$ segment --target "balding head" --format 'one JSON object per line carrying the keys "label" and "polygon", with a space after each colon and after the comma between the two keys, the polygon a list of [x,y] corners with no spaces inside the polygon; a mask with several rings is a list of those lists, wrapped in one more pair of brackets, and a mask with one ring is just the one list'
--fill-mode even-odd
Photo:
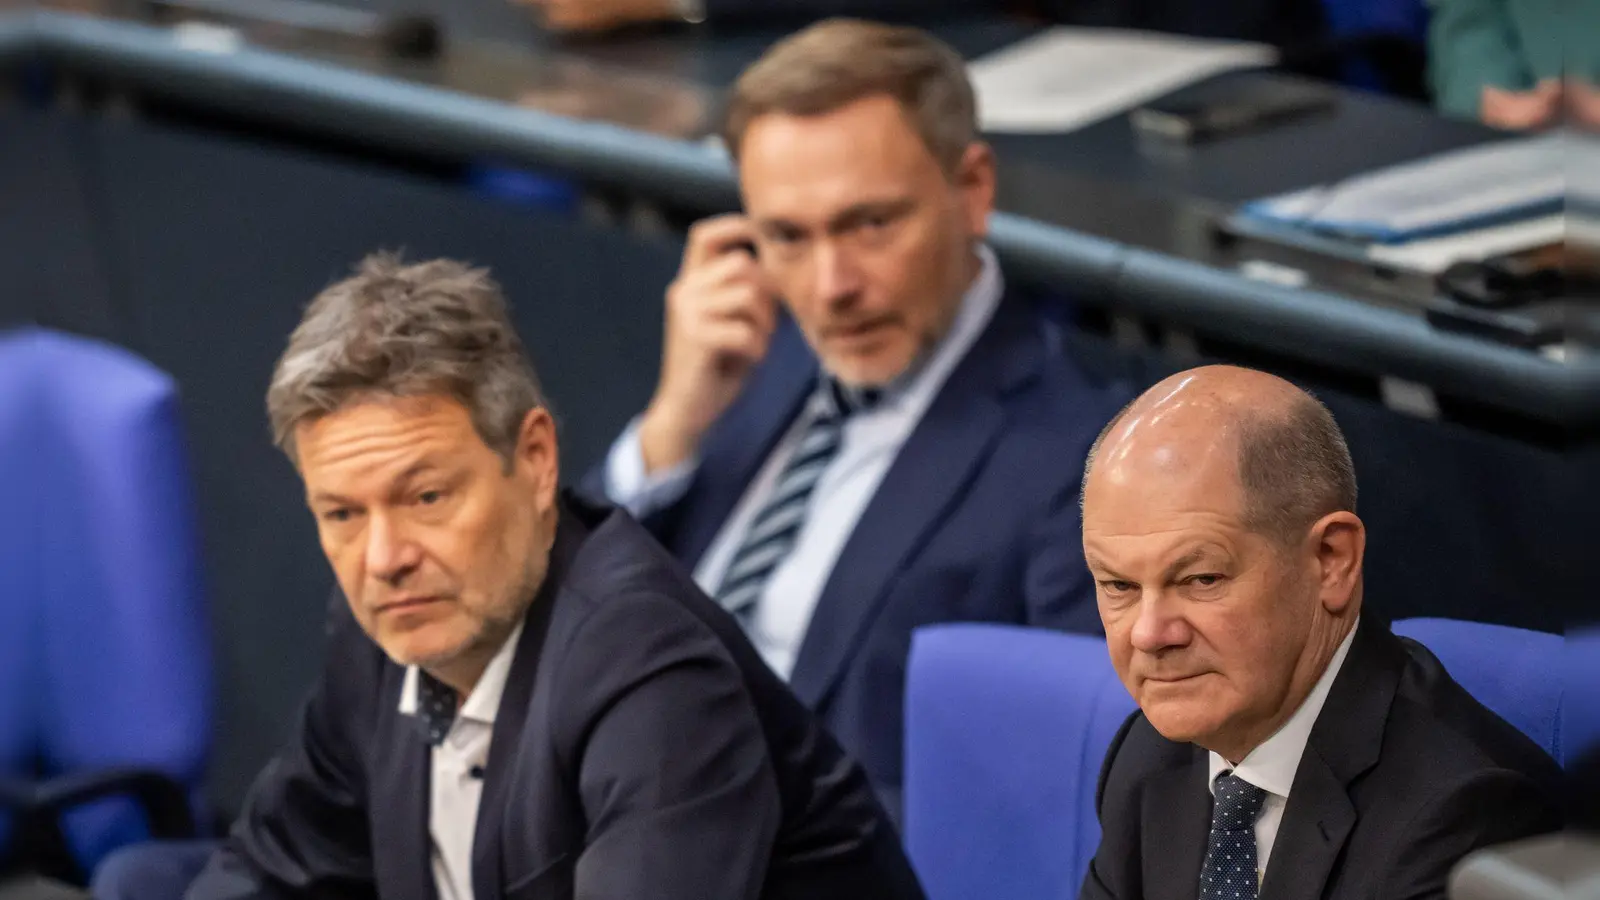
{"label": "balding head", "polygon": [[1205,367],[1167,378],[1130,404],[1100,435],[1086,469],[1083,494],[1083,539],[1113,664],[1152,725],[1169,739],[1194,742],[1236,763],[1286,721],[1307,695],[1352,627],[1360,604],[1365,528],[1355,514],[1355,482],[1347,448],[1329,412],[1311,396],[1273,375],[1234,367]]}
{"label": "balding head", "polygon": [[1281,378],[1260,371],[1230,366],[1209,366],[1179,373],[1162,381],[1131,402],[1102,431],[1090,450],[1085,467],[1085,489],[1102,459],[1109,465],[1194,466],[1203,459],[1224,466],[1231,457],[1235,469],[1242,521],[1253,530],[1280,543],[1297,542],[1311,523],[1332,511],[1356,512],[1357,488],[1353,463],[1344,437],[1330,411],[1313,396]]}

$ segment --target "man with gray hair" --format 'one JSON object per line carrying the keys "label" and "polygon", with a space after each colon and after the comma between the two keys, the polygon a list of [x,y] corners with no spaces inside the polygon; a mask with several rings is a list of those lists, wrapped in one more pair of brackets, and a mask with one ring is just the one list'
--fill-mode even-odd
{"label": "man with gray hair", "polygon": [[[762,662],[735,624],[628,515],[561,492],[555,427],[499,290],[485,273],[444,259],[410,266],[380,255],[312,302],[276,369],[267,398],[273,433],[305,483],[306,498],[346,603],[336,608],[325,670],[288,745],[258,779],[231,834],[187,890],[188,898],[380,897],[390,900],[591,900],[875,897],[918,900],[921,890],[864,775]],[[184,890],[174,852],[193,860],[195,848],[156,848],[117,861],[121,884],[98,883],[101,895],[170,900]]]}
{"label": "man with gray hair", "polygon": [[1471,698],[1421,645],[1397,637],[1361,607],[1366,530],[1356,513],[1356,482],[1346,443],[1327,408],[1288,382],[1258,371],[1218,366],[1178,373],[1149,390],[1114,419],[1091,450],[1083,495],[1083,543],[1114,668],[1140,708],[1120,730],[1105,759],[1097,796],[1103,836],[1080,896],[1086,900],[1254,900],[1258,898],[1443,898],[1449,868],[1475,848],[1559,828],[1558,767],[1537,745]]}

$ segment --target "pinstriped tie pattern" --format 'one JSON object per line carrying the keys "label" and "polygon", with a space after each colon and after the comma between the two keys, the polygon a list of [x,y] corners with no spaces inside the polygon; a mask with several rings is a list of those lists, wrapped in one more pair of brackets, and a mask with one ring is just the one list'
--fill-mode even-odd
{"label": "pinstriped tie pattern", "polygon": [[1254,827],[1265,801],[1266,791],[1228,772],[1219,773],[1214,784],[1214,801],[1212,825],[1201,880],[1200,900],[1256,900],[1258,895],[1257,848]]}
{"label": "pinstriped tie pattern", "polygon": [[722,606],[744,622],[749,620],[772,574],[790,553],[804,524],[814,489],[841,448],[843,427],[849,416],[878,402],[878,392],[864,391],[853,395],[830,379],[819,388],[820,400],[814,404],[815,415],[779,477],[769,499],[754,518],[728,566],[716,595]]}

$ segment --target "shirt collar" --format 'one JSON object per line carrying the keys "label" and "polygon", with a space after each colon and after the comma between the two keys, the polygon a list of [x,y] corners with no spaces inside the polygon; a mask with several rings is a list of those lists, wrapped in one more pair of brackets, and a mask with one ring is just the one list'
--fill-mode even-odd
{"label": "shirt collar", "polygon": [[1359,616],[1310,693],[1295,712],[1273,735],[1254,749],[1236,767],[1214,751],[1209,754],[1208,788],[1213,791],[1217,775],[1230,770],[1238,777],[1278,797],[1287,798],[1313,727],[1347,654],[1359,623]]}
{"label": "shirt collar", "polygon": [[970,348],[990,322],[1004,292],[1004,281],[996,255],[987,244],[979,243],[975,249],[980,261],[980,270],[963,295],[960,305],[947,332],[932,349],[913,362],[907,370],[880,389],[880,396],[873,408],[893,407],[911,396],[923,393],[938,385]]}
{"label": "shirt collar", "polygon": [[[491,660],[457,715],[458,719],[464,719],[489,725],[494,723],[523,627],[523,621],[518,621],[513,630]],[[415,665],[407,667],[400,694],[399,713],[416,716],[418,707],[418,688],[419,670]]]}

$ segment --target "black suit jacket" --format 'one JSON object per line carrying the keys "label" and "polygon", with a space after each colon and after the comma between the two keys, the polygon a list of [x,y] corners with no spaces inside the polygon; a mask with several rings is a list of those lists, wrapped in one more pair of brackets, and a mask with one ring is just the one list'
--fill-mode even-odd
{"label": "black suit jacket", "polygon": [[[1422,645],[1396,637],[1368,614],[1364,618],[1315,724],[1296,775],[1260,891],[1261,900],[1445,898],[1449,868],[1475,848],[1559,829],[1559,768],[1538,746],[1469,696]],[[1140,713],[1133,714],[1113,742],[1102,771],[1097,800],[1104,835],[1080,895],[1083,900],[1195,900],[1212,816],[1206,750],[1162,738]]]}
{"label": "black suit jacket", "polygon": [[[846,541],[818,600],[790,677],[791,687],[863,766],[889,806],[897,808],[902,780],[904,686],[912,636],[917,627],[944,622],[1001,622],[1099,634],[1101,627],[1082,553],[1077,500],[1085,454],[1101,428],[1132,393],[1112,363],[1052,316],[1052,305],[1012,291],[1001,300],[990,322],[951,373],[896,456]],[[698,564],[815,387],[819,363],[792,320],[784,319],[762,364],[701,444],[699,465],[686,492],[674,505],[647,518],[645,525],[686,567]],[[590,491],[603,491],[603,473],[590,478]]]}
{"label": "black suit jacket", "polygon": [[[919,900],[922,895],[887,818],[860,771],[762,662],[729,616],[703,595],[675,562],[626,514],[566,499],[547,578],[528,615],[494,726],[472,857],[475,900],[682,900],[877,897]],[[306,709],[297,736],[260,776],[231,835],[190,890],[190,899],[289,896],[435,900],[428,839],[430,754],[416,719],[397,712],[404,672],[367,638],[347,611],[336,617],[326,671]]]}

